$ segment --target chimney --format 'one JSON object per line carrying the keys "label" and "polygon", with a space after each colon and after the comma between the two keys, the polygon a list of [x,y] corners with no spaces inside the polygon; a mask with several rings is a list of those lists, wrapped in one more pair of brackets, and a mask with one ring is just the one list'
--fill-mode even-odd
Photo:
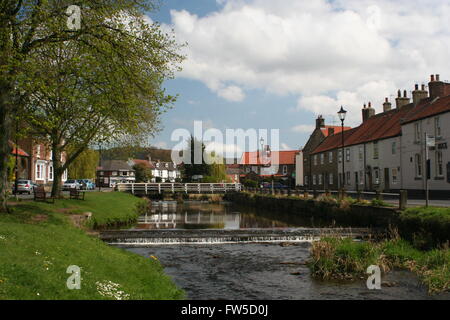
{"label": "chimney", "polygon": [[148,153],[147,158],[150,164],[152,163],[151,154],[149,154]]}
{"label": "chimney", "polygon": [[419,85],[417,84],[415,85],[415,89],[412,93],[413,97],[413,105],[416,106],[420,103],[421,100],[428,98],[428,93],[425,89],[425,87],[423,84],[420,91],[419,89]]}
{"label": "chimney", "polygon": [[388,98],[386,96],[385,101],[383,104],[383,112],[387,112],[391,110],[392,108],[392,104],[390,103]]}
{"label": "chimney", "polygon": [[325,126],[325,121],[322,116],[323,115],[319,115],[317,119],[316,120],[316,129],[324,128]]}
{"label": "chimney", "polygon": [[335,134],[335,129],[333,128],[328,128],[328,136],[331,136]]}
{"label": "chimney", "polygon": [[399,89],[398,92],[398,97],[396,99],[396,107],[397,109],[401,109],[404,106],[410,103],[410,98],[407,97],[407,92],[408,91],[404,90],[403,98],[401,95],[401,91]]}
{"label": "chimney", "polygon": [[449,83],[445,83],[442,81],[440,81],[440,75],[431,75],[431,80],[429,83],[429,94],[432,99],[445,96],[450,95],[450,85]]}
{"label": "chimney", "polygon": [[375,109],[371,107],[371,103],[370,101],[367,108],[365,104],[362,110],[362,114],[363,122],[365,122],[370,118],[375,115]]}

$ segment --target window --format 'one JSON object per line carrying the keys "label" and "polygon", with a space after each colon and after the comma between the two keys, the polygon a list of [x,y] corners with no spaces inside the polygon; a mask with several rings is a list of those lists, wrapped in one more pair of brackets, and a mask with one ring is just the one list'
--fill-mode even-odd
{"label": "window", "polygon": [[316,175],[313,175],[313,185],[316,185]]}
{"label": "window", "polygon": [[324,163],[325,154],[323,152],[320,156],[320,162],[322,166]]}
{"label": "window", "polygon": [[53,152],[54,151],[50,150],[49,160],[53,160]]}
{"label": "window", "polygon": [[420,142],[421,135],[420,128],[420,123],[415,123],[414,126],[414,134],[415,140],[416,142]]}
{"label": "window", "polygon": [[416,177],[420,178],[421,176],[422,178],[422,162],[420,153],[415,155],[415,159]]}
{"label": "window", "polygon": [[442,177],[443,175],[443,158],[442,151],[436,151],[436,173],[438,177]]}
{"label": "window", "polygon": [[332,185],[333,185],[333,173],[330,173],[329,176],[329,184]]}
{"label": "window", "polygon": [[392,154],[395,155],[397,151],[397,144],[395,140],[393,143],[392,141]]}
{"label": "window", "polygon": [[117,171],[112,171],[111,175],[113,176],[117,176],[118,175]]}
{"label": "window", "polygon": [[306,186],[307,184],[308,186],[309,178],[308,180],[309,176],[305,176],[304,181]]}
{"label": "window", "polygon": [[53,165],[50,165],[49,168],[48,180],[51,181],[53,181]]}
{"label": "window", "polygon": [[360,181],[359,179],[359,181],[360,185],[364,185],[364,171],[360,171],[359,176]]}
{"label": "window", "polygon": [[350,149],[346,149],[346,161],[349,162],[350,160]]}
{"label": "window", "polygon": [[435,119],[435,136],[436,138],[441,137],[441,132],[440,119],[441,118],[437,117]]}
{"label": "window", "polygon": [[317,155],[314,155],[314,164],[316,167],[317,163]]}
{"label": "window", "polygon": [[339,150],[338,155],[338,160],[340,164],[342,161],[342,150]]}
{"label": "window", "polygon": [[329,152],[329,163],[332,163],[333,161],[333,152]]}
{"label": "window", "polygon": [[324,175],[320,174],[318,176],[318,184],[321,185],[323,184],[323,176]]}
{"label": "window", "polygon": [[360,161],[363,161],[363,148],[361,145],[359,148],[359,155],[358,157]]}
{"label": "window", "polygon": [[378,159],[379,157],[379,151],[378,142],[374,142],[373,145],[373,157],[374,159]]}
{"label": "window", "polygon": [[346,183],[349,184],[350,184],[351,178],[351,174],[348,170],[348,172],[346,172]]}
{"label": "window", "polygon": [[286,175],[288,173],[288,169],[286,165],[284,165],[283,168],[283,175]]}
{"label": "window", "polygon": [[44,180],[44,164],[39,162],[36,165],[36,180]]}
{"label": "window", "polygon": [[398,182],[398,169],[396,168],[392,168],[392,183],[395,184]]}

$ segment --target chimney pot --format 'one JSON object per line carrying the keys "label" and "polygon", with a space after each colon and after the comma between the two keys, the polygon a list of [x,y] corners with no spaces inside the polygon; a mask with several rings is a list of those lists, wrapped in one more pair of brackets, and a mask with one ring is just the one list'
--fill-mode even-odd
{"label": "chimney pot", "polygon": [[419,85],[417,84],[415,84],[415,90],[419,90]]}
{"label": "chimney pot", "polygon": [[387,96],[385,99],[385,102],[389,102],[389,100]]}
{"label": "chimney pot", "polygon": [[421,88],[423,92],[424,90],[425,92],[425,84],[422,84]]}
{"label": "chimney pot", "polygon": [[400,99],[401,95],[401,90],[399,88],[398,92],[398,96]]}
{"label": "chimney pot", "polygon": [[408,91],[404,90],[404,98],[407,98],[407,92]]}
{"label": "chimney pot", "polygon": [[436,81],[440,81],[440,75],[438,74],[436,74]]}
{"label": "chimney pot", "polygon": [[434,82],[435,80],[435,76],[433,75],[431,75],[431,82]]}

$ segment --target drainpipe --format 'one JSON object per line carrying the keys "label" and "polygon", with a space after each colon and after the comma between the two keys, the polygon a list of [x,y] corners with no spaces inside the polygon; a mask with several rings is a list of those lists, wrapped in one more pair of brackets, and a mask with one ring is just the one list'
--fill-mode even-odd
{"label": "drainpipe", "polygon": [[366,155],[366,143],[364,143],[363,146],[363,163],[364,169],[363,167],[364,181],[364,188],[367,192],[367,175],[366,170],[367,166]]}

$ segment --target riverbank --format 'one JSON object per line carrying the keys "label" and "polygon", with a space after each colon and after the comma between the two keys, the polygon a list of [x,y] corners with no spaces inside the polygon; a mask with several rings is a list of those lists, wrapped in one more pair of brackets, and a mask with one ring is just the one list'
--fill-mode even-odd
{"label": "riverbank", "polygon": [[[147,299],[151,300],[168,299],[181,299],[185,294],[175,286],[170,278],[166,276],[159,261],[142,257],[108,245],[95,237],[88,235],[86,226],[97,227],[128,223],[136,220],[138,213],[134,207],[143,201],[130,195],[116,192],[114,193],[87,193],[85,201],[69,200],[56,200],[55,204],[38,203],[31,201],[21,201],[12,205],[12,213],[0,215],[0,299]],[[81,267],[81,290],[69,290],[66,285],[69,274],[65,272],[71,264]],[[89,216],[88,211],[91,217],[85,225],[84,217]],[[76,228],[76,223],[82,228]]]}
{"label": "riverbank", "polygon": [[293,196],[281,196],[243,192],[241,193],[227,194],[225,199],[241,205],[264,209],[269,209],[284,215],[290,214],[307,219],[316,219],[340,226],[349,227],[396,228],[402,238],[409,240],[416,246],[422,249],[429,249],[444,245],[450,241],[450,208],[411,208],[401,212],[395,208],[384,206],[382,202],[378,203],[362,202],[349,198],[339,201],[332,197],[321,197],[317,199],[305,199]]}
{"label": "riverbank", "polygon": [[380,267],[381,271],[385,274],[395,269],[406,270],[410,271],[417,275],[423,284],[427,287],[430,294],[436,293],[449,292],[450,288],[450,249],[435,249],[428,251],[421,251],[413,247],[409,242],[396,238],[379,242],[355,242],[351,239],[331,238],[326,238],[312,244],[311,253],[311,259],[308,264],[312,273],[313,277],[323,280],[344,280],[367,279],[368,275],[366,273],[368,266],[375,265]]}

